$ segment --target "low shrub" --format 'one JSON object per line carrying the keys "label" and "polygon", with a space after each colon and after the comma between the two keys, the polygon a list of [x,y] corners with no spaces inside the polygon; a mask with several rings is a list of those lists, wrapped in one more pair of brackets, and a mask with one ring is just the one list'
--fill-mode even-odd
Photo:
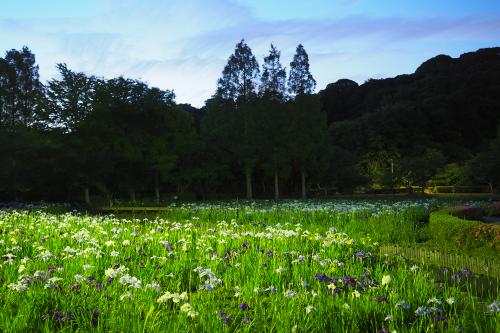
{"label": "low shrub", "polygon": [[493,202],[492,204],[485,209],[485,215],[490,216],[500,216],[500,202]]}
{"label": "low shrub", "polygon": [[435,193],[489,193],[490,191],[489,187],[487,186],[444,186],[438,185],[440,186],[435,186],[432,188],[432,192]]}
{"label": "low shrub", "polygon": [[500,225],[488,224],[481,223],[476,227],[474,232],[475,238],[489,247],[496,249],[500,249]]}
{"label": "low shrub", "polygon": [[479,207],[473,206],[455,206],[453,207],[449,207],[448,209],[448,213],[454,216],[458,217],[462,219],[473,220],[481,220],[484,215],[483,209]]}
{"label": "low shrub", "polygon": [[[494,258],[498,257],[498,250],[500,247],[500,226],[487,224],[477,221],[460,218],[457,214],[457,208],[444,209],[430,213],[428,233],[430,238],[429,242],[442,249],[456,251],[469,254],[477,254],[483,257]],[[464,216],[478,214],[474,209],[471,213],[465,210]]]}

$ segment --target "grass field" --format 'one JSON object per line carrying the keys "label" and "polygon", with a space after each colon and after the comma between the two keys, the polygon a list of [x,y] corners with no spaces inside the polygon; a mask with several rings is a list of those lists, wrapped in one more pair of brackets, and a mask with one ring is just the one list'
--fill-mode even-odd
{"label": "grass field", "polygon": [[[418,260],[396,253],[380,253],[381,246],[413,246],[427,242],[429,213],[449,203],[434,199],[415,201],[377,200],[316,202],[312,201],[254,202],[235,202],[171,205],[167,211],[94,216],[73,212],[55,214],[42,209],[0,211],[0,332],[66,331],[133,332],[447,332],[498,332],[500,328],[500,311],[498,278],[466,267],[439,267],[439,260]],[[492,266],[497,249],[488,249]],[[428,243],[440,246],[436,241]]]}

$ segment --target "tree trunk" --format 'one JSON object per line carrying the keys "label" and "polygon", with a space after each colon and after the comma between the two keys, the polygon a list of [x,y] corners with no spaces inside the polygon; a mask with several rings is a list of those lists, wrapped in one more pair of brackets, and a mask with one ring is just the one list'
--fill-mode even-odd
{"label": "tree trunk", "polygon": [[89,189],[90,188],[86,187],[84,189],[84,199],[86,204],[90,205],[91,201],[90,203],[90,198]]}
{"label": "tree trunk", "polygon": [[305,171],[301,171],[301,175],[302,193],[302,198],[305,199],[307,198],[306,187],[306,175]]}
{"label": "tree trunk", "polygon": [[155,200],[156,204],[159,204],[160,202],[160,198],[159,181],[159,171],[155,170]]}
{"label": "tree trunk", "polygon": [[17,171],[16,164],[15,160],[12,160],[12,170],[14,170],[13,175],[13,179],[14,189],[13,187],[14,194],[14,198],[17,203],[19,201],[18,188],[17,183],[18,185],[17,178]]}
{"label": "tree trunk", "polygon": [[274,176],[274,180],[275,196],[275,200],[279,200],[279,181],[277,172],[275,172]]}
{"label": "tree trunk", "polygon": [[251,168],[247,167],[245,170],[246,182],[246,195],[247,199],[251,200],[252,198],[252,172]]}
{"label": "tree trunk", "polygon": [[136,189],[132,188],[130,190],[130,198],[131,202],[135,203],[136,201],[135,190]]}

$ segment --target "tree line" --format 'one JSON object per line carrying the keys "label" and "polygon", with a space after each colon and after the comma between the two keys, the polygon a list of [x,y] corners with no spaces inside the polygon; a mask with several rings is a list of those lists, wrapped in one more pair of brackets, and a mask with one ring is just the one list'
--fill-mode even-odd
{"label": "tree line", "polygon": [[[425,115],[419,115],[420,106],[408,99],[405,83],[393,84],[390,95],[385,83],[374,88],[371,80],[359,87],[354,81],[341,80],[315,95],[316,82],[310,72],[308,55],[302,44],[298,46],[288,69],[282,65],[280,51],[272,44],[261,66],[243,39],[236,46],[223,70],[214,94],[201,109],[176,103],[173,91],[151,87],[144,82],[122,77],[106,79],[71,70],[66,64],[57,64],[59,76],[44,83],[40,82],[35,56],[28,48],[7,51],[0,64],[0,198],[4,200],[59,200],[91,202],[91,196],[136,200],[136,194],[159,201],[167,194],[204,199],[228,196],[252,198],[257,197],[310,196],[316,193],[351,192],[356,190],[393,189],[403,186],[409,189],[414,185],[426,186],[431,180],[449,184],[486,184],[493,190],[499,185],[497,172],[500,141],[489,128],[464,156],[456,152],[446,138],[428,137],[425,130],[412,127]],[[480,106],[498,108],[497,100],[478,101]],[[498,120],[498,113],[488,111],[494,119]]]}

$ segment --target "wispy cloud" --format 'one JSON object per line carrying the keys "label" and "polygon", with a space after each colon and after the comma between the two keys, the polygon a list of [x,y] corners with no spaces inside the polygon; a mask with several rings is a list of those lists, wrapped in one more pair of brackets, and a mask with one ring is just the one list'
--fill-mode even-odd
{"label": "wispy cloud", "polygon": [[[93,16],[27,19],[23,18],[0,19],[0,49],[18,48],[26,44],[35,52],[43,80],[55,75],[55,63],[64,61],[73,69],[109,78],[120,75],[144,80],[156,86],[175,90],[178,102],[188,102],[199,107],[214,92],[216,81],[235,44],[243,37],[247,40],[260,61],[273,41],[282,51],[282,61],[287,67],[298,43],[303,43],[310,55],[312,70],[320,88],[337,79],[347,77],[362,81],[370,77],[392,75],[402,72],[411,72],[423,61],[434,54],[468,51],[481,46],[485,47],[500,42],[500,15],[437,17],[417,17],[355,15],[325,19],[289,19],[271,20],[257,17],[250,7],[230,1],[183,1],[179,0],[159,1],[111,0]],[[358,5],[355,0],[337,3],[337,7]]]}

